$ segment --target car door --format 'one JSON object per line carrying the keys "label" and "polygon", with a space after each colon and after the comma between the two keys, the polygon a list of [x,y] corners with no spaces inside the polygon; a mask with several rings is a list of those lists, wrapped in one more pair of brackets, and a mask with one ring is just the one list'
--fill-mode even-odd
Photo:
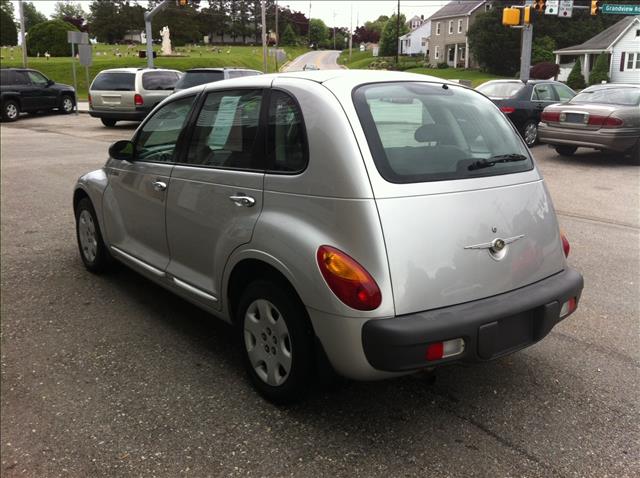
{"label": "car door", "polygon": [[262,197],[264,174],[264,131],[262,117],[264,88],[253,88],[209,91],[203,98],[201,109],[192,127],[186,154],[180,158],[172,173],[167,200],[166,225],[171,259],[167,270],[176,284],[211,306],[218,307],[223,269],[229,256],[238,246],[249,242],[262,207]]}
{"label": "car door", "polygon": [[33,111],[38,109],[39,101],[36,89],[31,83],[26,71],[13,71],[13,82],[12,89],[15,89],[20,94],[21,111]]}
{"label": "car door", "polygon": [[37,99],[37,109],[51,109],[57,107],[57,91],[51,87],[52,83],[50,83],[49,79],[40,73],[35,71],[27,71],[27,75],[29,79],[33,92],[34,97]]}
{"label": "car door", "polygon": [[542,111],[545,107],[558,101],[555,91],[553,88],[551,83],[539,83],[534,86],[531,99],[532,105],[531,117],[537,122],[539,123]]}
{"label": "car door", "polygon": [[110,159],[106,168],[109,180],[103,200],[106,235],[111,248],[117,255],[158,276],[163,276],[169,259],[165,222],[165,209],[171,172],[178,149],[177,145],[185,123],[191,111],[195,96],[187,96],[165,104],[143,123],[137,132],[133,142],[135,146],[134,160],[130,162]]}

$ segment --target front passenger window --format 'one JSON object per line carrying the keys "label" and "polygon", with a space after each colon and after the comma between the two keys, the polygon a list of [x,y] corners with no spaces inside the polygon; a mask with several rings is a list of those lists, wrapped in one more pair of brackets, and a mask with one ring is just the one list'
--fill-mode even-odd
{"label": "front passenger window", "polygon": [[194,100],[192,96],[166,104],[160,109],[144,124],[136,142],[136,149],[135,160],[158,162],[172,162],[175,147]]}

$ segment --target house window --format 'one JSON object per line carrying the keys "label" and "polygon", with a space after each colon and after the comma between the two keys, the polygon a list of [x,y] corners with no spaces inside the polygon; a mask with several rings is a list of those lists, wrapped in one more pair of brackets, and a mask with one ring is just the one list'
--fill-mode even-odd
{"label": "house window", "polygon": [[440,22],[437,22],[436,25],[436,35],[440,35],[441,27],[441,26]]}
{"label": "house window", "polygon": [[451,34],[453,33],[453,20],[450,20],[448,26],[448,33]]}
{"label": "house window", "polygon": [[407,38],[406,43],[407,48],[410,48],[411,44],[411,40],[409,38],[408,40]]}
{"label": "house window", "polygon": [[486,4],[485,5],[485,11],[489,11],[492,7],[493,6],[489,3],[488,3]]}
{"label": "house window", "polygon": [[625,71],[632,70],[640,70],[640,52],[628,52],[626,53],[627,61]]}
{"label": "house window", "polygon": [[463,20],[459,18],[458,23],[457,33],[462,33],[463,24]]}
{"label": "house window", "polygon": [[440,57],[439,52],[439,46],[435,46],[435,58],[437,61]]}
{"label": "house window", "polygon": [[424,46],[422,47],[426,46],[427,40],[428,39],[423,37],[421,40],[421,46]]}

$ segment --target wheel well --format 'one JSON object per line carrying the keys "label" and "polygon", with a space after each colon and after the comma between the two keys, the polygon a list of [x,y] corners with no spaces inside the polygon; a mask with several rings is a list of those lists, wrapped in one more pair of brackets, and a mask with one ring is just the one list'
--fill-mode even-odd
{"label": "wheel well", "polygon": [[2,103],[3,107],[4,105],[7,101],[15,101],[21,108],[21,102],[19,96],[9,95],[7,95],[2,97]]}
{"label": "wheel well", "polygon": [[229,302],[229,310],[232,321],[235,321],[235,314],[237,306],[243,291],[248,284],[256,279],[266,279],[270,281],[276,282],[289,289],[293,296],[303,304],[296,290],[286,277],[282,273],[272,266],[262,261],[255,259],[245,259],[235,265],[229,279],[227,294]]}
{"label": "wheel well", "polygon": [[78,203],[83,199],[85,198],[89,198],[88,194],[82,189],[77,189],[74,191],[73,200],[73,205],[74,213],[76,212]]}

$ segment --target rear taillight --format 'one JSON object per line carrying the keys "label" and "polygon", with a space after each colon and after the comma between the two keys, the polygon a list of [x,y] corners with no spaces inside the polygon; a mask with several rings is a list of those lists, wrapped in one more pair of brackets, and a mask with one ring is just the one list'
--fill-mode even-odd
{"label": "rear taillight", "polygon": [[91,108],[92,105],[92,99],[90,94],[88,94],[88,103]]}
{"label": "rear taillight", "polygon": [[516,108],[512,107],[502,106],[500,107],[500,111],[506,114],[510,114],[514,112]]}
{"label": "rear taillight", "polygon": [[560,314],[560,318],[564,318],[566,317],[575,311],[577,307],[577,302],[575,297],[572,297],[561,306]]}
{"label": "rear taillight", "polygon": [[357,310],[375,310],[380,304],[382,299],[380,289],[370,274],[358,263],[344,252],[330,246],[322,245],[317,252],[317,261],[321,272],[330,289],[343,303]]}
{"label": "rear taillight", "polygon": [[544,111],[541,115],[541,121],[546,122],[559,122],[560,120],[560,113],[558,112],[550,112]]}
{"label": "rear taillight", "polygon": [[606,128],[613,128],[622,126],[624,123],[622,119],[616,117],[610,116],[607,117],[599,115],[589,115],[588,121],[588,125],[593,126],[598,126]]}
{"label": "rear taillight", "polygon": [[461,337],[456,339],[440,342],[432,343],[427,346],[425,354],[425,358],[429,361],[433,361],[458,355],[464,351],[465,343]]}
{"label": "rear taillight", "polygon": [[144,104],[144,102],[142,96],[139,94],[135,94],[134,99],[134,103],[136,106],[140,106]]}
{"label": "rear taillight", "polygon": [[560,233],[564,254],[567,258],[570,252],[570,246],[569,242],[563,232]]}

